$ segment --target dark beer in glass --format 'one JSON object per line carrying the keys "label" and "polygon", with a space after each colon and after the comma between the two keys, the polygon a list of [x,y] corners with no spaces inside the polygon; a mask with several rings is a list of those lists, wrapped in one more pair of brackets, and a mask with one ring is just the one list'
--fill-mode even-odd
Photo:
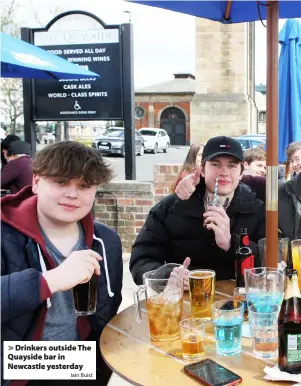
{"label": "dark beer in glass", "polygon": [[92,275],[91,279],[87,283],[79,284],[73,288],[74,299],[75,307],[75,313],[80,316],[84,316],[93,314],[96,312],[97,296],[98,283],[98,279],[97,275]]}

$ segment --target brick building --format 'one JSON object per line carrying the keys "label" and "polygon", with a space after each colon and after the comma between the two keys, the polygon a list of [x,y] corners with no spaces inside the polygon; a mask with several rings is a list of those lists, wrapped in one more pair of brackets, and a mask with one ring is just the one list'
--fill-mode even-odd
{"label": "brick building", "polygon": [[187,73],[178,73],[174,75],[174,79],[158,84],[146,87],[136,90],[135,95],[135,105],[136,129],[147,127],[161,128],[166,130],[171,139],[171,145],[185,145],[190,143],[190,120],[191,102],[195,93],[195,77]]}

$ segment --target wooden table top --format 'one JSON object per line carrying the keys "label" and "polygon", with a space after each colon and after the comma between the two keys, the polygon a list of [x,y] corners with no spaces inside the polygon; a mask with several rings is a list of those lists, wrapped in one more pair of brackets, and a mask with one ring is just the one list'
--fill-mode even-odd
{"label": "wooden table top", "polygon": [[[147,313],[143,304],[142,309],[142,323],[136,322],[135,306],[131,306],[115,316],[104,329],[100,339],[100,346],[102,355],[105,361],[114,372],[133,385],[154,386],[196,386],[201,384],[182,371],[185,363],[182,358],[181,341],[177,340],[172,342],[159,343],[150,341]],[[277,361],[263,361],[253,357],[251,339],[242,338],[242,353],[235,356],[224,357],[216,354],[215,341],[212,321],[206,327],[206,339],[204,343],[204,354],[203,359],[209,358],[217,362],[241,376],[243,380],[242,384],[250,386],[271,385],[277,386],[282,385],[292,385],[288,382],[270,382],[263,379],[264,374],[263,370],[265,366],[274,366]],[[232,297],[235,281],[217,281],[216,286],[215,300],[220,300]],[[184,301],[184,316],[189,317],[190,307],[189,301]]]}

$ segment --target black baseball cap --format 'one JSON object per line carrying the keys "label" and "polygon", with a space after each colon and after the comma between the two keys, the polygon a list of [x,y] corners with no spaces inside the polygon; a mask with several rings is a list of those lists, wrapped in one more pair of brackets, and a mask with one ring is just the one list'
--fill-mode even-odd
{"label": "black baseball cap", "polygon": [[22,141],[14,141],[9,144],[7,151],[7,155],[9,156],[13,155],[22,154],[30,155],[31,153],[31,149],[30,145],[26,142]]}
{"label": "black baseball cap", "polygon": [[240,143],[234,139],[230,137],[224,136],[218,136],[216,137],[210,138],[204,147],[202,155],[202,160],[207,161],[212,159],[220,155],[229,155],[235,157],[243,162],[243,151]]}

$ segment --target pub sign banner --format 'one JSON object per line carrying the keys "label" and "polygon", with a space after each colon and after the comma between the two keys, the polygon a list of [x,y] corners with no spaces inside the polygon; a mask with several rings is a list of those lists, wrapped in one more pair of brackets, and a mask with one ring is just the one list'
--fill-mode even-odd
{"label": "pub sign banner", "polygon": [[95,78],[72,80],[34,80],[33,85],[34,110],[33,120],[56,120],[60,121],[67,120],[111,120],[123,118],[122,105],[122,78],[121,41],[120,28],[105,29],[101,28],[89,30],[47,31],[34,31],[34,44],[75,64],[83,66],[100,75],[100,78]]}

